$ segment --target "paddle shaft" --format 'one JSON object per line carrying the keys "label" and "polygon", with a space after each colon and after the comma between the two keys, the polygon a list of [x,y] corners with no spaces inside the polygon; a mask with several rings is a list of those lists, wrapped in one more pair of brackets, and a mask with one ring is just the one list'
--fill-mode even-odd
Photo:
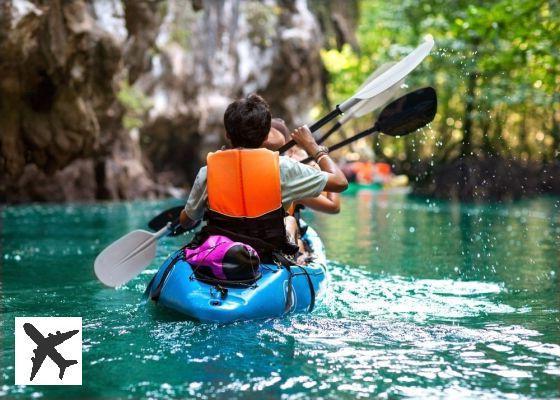
{"label": "paddle shaft", "polygon": [[[335,109],[315,123],[310,128],[312,133],[336,117],[346,112],[361,101],[372,98],[393,86],[403,79],[418,66],[429,53],[434,45],[434,40],[430,37],[404,58],[377,77],[360,88],[353,96],[342,103],[337,105]],[[293,147],[296,143],[292,139],[278,150],[281,154]]]}
{"label": "paddle shaft", "polygon": [[[330,147],[329,148],[329,153],[336,150],[358,140],[367,136],[371,134],[377,133],[380,131],[376,123],[374,126],[359,133],[336,144]],[[307,163],[313,160],[313,157],[309,157],[301,161],[303,163]]]}
{"label": "paddle shaft", "polygon": [[341,123],[337,121],[326,133],[317,140],[317,144],[321,144],[327,140],[333,133],[339,129],[342,125]]}
{"label": "paddle shaft", "polygon": [[[374,97],[369,99],[356,102],[352,101],[349,103],[344,103],[338,107],[344,112],[346,112],[346,104],[348,104],[348,112],[345,117],[335,123],[326,133],[317,140],[318,145],[324,142],[335,132],[339,129],[349,120],[358,116],[357,113],[361,111],[363,116],[378,107],[374,105],[377,103],[374,100],[378,97]],[[372,73],[364,83],[360,89],[393,66],[396,63],[385,63]],[[372,99],[374,106],[368,108],[368,104],[372,103]],[[396,84],[401,85],[402,81]]]}
{"label": "paddle shaft", "polygon": [[[311,125],[309,129],[312,133],[316,131],[322,127],[335,118],[341,115],[362,100],[358,98],[352,98],[335,107],[335,109],[319,120]],[[297,144],[294,140],[290,140],[278,150],[280,154],[282,154]]]}
{"label": "paddle shaft", "polygon": [[154,240],[157,240],[165,236],[169,233],[173,231],[173,228],[179,223],[176,220],[174,224],[169,224],[161,229],[155,233],[154,234]]}
{"label": "paddle shaft", "polygon": [[[351,118],[355,116],[355,108],[354,108],[347,114],[349,118],[345,120],[341,120],[336,122],[326,133],[317,140],[317,144],[321,144],[325,142],[332,134],[341,128],[343,124],[349,120]],[[365,102],[371,101],[373,99],[368,99],[370,100],[366,100],[358,106],[356,107],[361,109]],[[373,111],[374,107],[370,110]]]}
{"label": "paddle shaft", "polygon": [[[374,100],[373,103],[377,105],[375,105],[372,107],[368,108],[368,104],[371,104],[373,100],[377,99],[378,97],[362,101],[360,104],[350,110],[347,115],[347,119],[343,118],[335,123],[326,133],[317,140],[318,145],[324,142],[335,132],[342,127],[344,123],[354,117],[358,117],[366,114],[358,114],[364,110],[368,111],[365,113],[371,112],[385,101],[376,104]],[[400,86],[402,83],[402,81],[396,84]],[[392,95],[393,95],[393,92],[388,92]],[[383,99],[388,101],[388,98]],[[379,95],[383,97],[383,94]],[[383,93],[388,93],[387,91]]]}

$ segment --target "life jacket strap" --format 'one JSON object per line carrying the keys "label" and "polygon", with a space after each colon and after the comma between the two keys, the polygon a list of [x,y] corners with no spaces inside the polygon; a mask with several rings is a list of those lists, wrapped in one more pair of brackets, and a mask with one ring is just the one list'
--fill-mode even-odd
{"label": "life jacket strap", "polygon": [[257,218],[235,217],[231,217],[209,210],[204,214],[208,224],[206,228],[218,228],[222,231],[227,231],[224,235],[235,241],[239,241],[250,245],[257,250],[258,254],[265,253],[269,253],[279,250],[289,254],[295,254],[294,246],[287,241],[284,220],[285,211],[280,208]]}
{"label": "life jacket strap", "polygon": [[199,233],[199,235],[206,235],[196,239],[197,242],[201,240],[207,235],[223,235],[234,241],[238,241],[246,244],[254,248],[263,262],[273,260],[276,253],[282,253],[290,255],[293,255],[297,253],[299,249],[297,245],[291,245],[284,237],[283,241],[278,240],[278,243],[273,243],[259,239],[259,238],[242,234],[237,231],[231,231],[215,225],[206,225]]}

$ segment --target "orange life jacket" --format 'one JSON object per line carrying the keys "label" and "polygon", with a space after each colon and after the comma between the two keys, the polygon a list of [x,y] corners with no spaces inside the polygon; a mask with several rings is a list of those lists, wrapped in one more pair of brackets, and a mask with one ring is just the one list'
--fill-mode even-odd
{"label": "orange life jacket", "polygon": [[260,255],[270,253],[272,249],[279,250],[292,254],[294,250],[292,246],[287,243],[284,221],[285,212],[282,205],[282,198],[280,178],[279,157],[278,153],[265,149],[234,149],[210,153],[207,158],[207,175],[208,209],[206,216],[208,223],[208,233],[213,234],[221,234],[229,237],[233,240],[244,242],[254,247]]}
{"label": "orange life jacket", "polygon": [[266,149],[244,149],[242,150],[229,150],[211,153],[207,157],[207,179],[208,203],[210,210],[232,217],[256,218],[282,207],[279,161],[279,154]]}

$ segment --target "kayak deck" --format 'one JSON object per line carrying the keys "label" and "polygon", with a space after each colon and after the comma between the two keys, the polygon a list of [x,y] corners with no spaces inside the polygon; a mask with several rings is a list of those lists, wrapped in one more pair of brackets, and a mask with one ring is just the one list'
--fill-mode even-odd
{"label": "kayak deck", "polygon": [[149,297],[159,305],[183,314],[192,319],[208,322],[228,322],[275,317],[281,316],[290,312],[303,312],[312,310],[316,300],[325,289],[326,261],[323,244],[316,232],[310,226],[303,239],[312,251],[314,258],[308,265],[286,267],[273,264],[261,264],[262,276],[254,283],[246,286],[230,287],[218,286],[197,280],[190,264],[181,257],[182,250],[178,250],[167,259],[156,274],[150,286]]}

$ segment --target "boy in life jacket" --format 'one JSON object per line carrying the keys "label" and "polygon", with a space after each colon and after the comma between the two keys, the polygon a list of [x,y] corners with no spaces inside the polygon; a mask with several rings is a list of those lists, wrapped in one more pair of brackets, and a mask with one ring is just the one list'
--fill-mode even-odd
{"label": "boy in life jacket", "polygon": [[203,228],[202,235],[222,235],[251,246],[266,260],[273,252],[297,253],[297,224],[285,225],[284,218],[289,207],[295,201],[319,196],[323,191],[342,192],[348,187],[347,179],[328,154],[327,148],[318,146],[307,126],[298,128],[291,135],[298,145],[317,161],[320,171],[272,151],[260,147],[268,136],[271,126],[271,116],[268,105],[260,96],[253,94],[246,98],[232,102],[223,114],[227,140],[232,144],[230,149],[208,154],[206,167],[201,168],[196,178],[184,209],[181,214],[181,223],[185,228],[204,217],[208,225]]}
{"label": "boy in life jacket", "polygon": [[[294,204],[291,209],[298,204],[308,207],[313,210],[330,214],[336,214],[340,212],[340,194],[332,192],[324,192],[316,197],[301,200]],[[288,141],[291,136],[288,127],[282,119],[278,118],[273,118],[271,122],[271,129],[267,138],[262,147],[275,151],[284,145]],[[302,160],[307,158],[307,153],[298,146],[295,146],[287,151],[286,155],[296,160]],[[309,164],[315,168],[320,170],[319,166],[315,163]],[[290,214],[294,214],[289,210]]]}

